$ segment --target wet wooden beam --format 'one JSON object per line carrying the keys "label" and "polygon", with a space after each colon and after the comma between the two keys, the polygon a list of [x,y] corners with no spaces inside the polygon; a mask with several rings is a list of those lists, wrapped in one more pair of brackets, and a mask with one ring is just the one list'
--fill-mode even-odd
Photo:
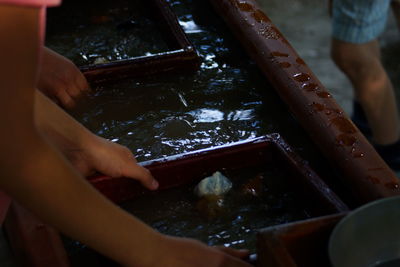
{"label": "wet wooden beam", "polygon": [[248,53],[255,61],[304,129],[305,129],[324,155],[339,172],[340,182],[346,186],[349,192],[355,197],[359,204],[365,203],[380,198],[396,195],[400,193],[399,181],[393,172],[382,159],[371,145],[347,116],[331,95],[312,72],[281,33],[260,8],[255,0],[210,0],[215,8],[245,48]]}

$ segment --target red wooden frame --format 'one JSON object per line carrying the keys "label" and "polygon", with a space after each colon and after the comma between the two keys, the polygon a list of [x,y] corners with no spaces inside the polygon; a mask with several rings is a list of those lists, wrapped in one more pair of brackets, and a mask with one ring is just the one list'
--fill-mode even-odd
{"label": "red wooden frame", "polygon": [[[233,170],[266,164],[281,164],[284,169],[290,171],[291,182],[299,193],[304,193],[304,199],[310,201],[314,209],[312,210],[317,216],[347,211],[348,207],[330,189],[309,166],[307,162],[301,159],[281,138],[277,133],[255,139],[227,145],[164,158],[143,163],[160,183],[160,190],[164,190],[191,182],[215,171],[225,168]],[[59,234],[33,217],[20,206],[14,205],[6,220],[5,228],[10,238],[10,243],[17,258],[24,259],[23,266],[68,266],[68,262],[65,257],[65,251],[60,241]],[[124,201],[149,192],[134,180],[125,178],[112,178],[101,176],[89,178],[89,181],[101,192],[116,203],[120,203]]]}
{"label": "red wooden frame", "polygon": [[195,48],[188,38],[180,25],[176,16],[171,9],[168,3],[164,0],[152,0],[148,3],[151,7],[153,12],[157,18],[156,22],[163,31],[164,36],[167,38],[171,50],[148,56],[135,57],[131,59],[114,61],[102,64],[89,65],[80,67],[85,76],[90,83],[97,83],[137,77],[165,72],[180,70],[196,70],[200,65],[200,58]]}

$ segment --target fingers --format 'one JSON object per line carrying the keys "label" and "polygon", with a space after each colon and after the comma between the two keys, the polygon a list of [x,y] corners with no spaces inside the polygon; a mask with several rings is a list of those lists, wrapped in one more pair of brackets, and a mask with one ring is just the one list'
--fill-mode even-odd
{"label": "fingers", "polygon": [[61,106],[67,109],[70,109],[74,107],[75,105],[75,100],[68,94],[66,90],[57,90],[55,94],[58,101],[60,102]]}
{"label": "fingers", "polygon": [[91,91],[90,88],[90,87],[84,75],[79,70],[79,74],[77,76],[75,81],[77,88],[79,88],[81,92],[88,93]]}
{"label": "fingers", "polygon": [[159,184],[151,174],[150,171],[143,167],[137,164],[135,159],[133,155],[131,153],[130,163],[129,161],[126,165],[126,170],[124,171],[123,176],[131,178],[133,178],[139,181],[142,185],[151,190],[155,190],[158,188]]}
{"label": "fingers", "polygon": [[131,168],[129,177],[135,178],[135,179],[140,181],[142,184],[142,185],[151,190],[155,190],[158,188],[159,184],[151,174],[150,171],[139,165],[135,164],[137,166],[132,166]]}
{"label": "fingers", "polygon": [[67,87],[66,90],[70,97],[76,101],[79,98],[84,94],[86,94],[90,92],[89,84],[84,76],[79,70],[76,66],[75,69],[74,73],[75,78],[74,80],[69,82]]}

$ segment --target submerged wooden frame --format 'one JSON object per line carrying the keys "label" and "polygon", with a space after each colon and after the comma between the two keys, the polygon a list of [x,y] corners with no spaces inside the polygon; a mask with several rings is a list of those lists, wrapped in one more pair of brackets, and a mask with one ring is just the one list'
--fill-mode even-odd
{"label": "submerged wooden frame", "polygon": [[180,25],[177,17],[169,5],[165,0],[151,0],[148,4],[150,5],[154,14],[158,19],[156,22],[161,29],[164,36],[166,37],[171,50],[147,56],[142,56],[124,60],[119,60],[101,64],[94,64],[80,67],[80,69],[90,83],[95,84],[107,81],[112,81],[121,79],[138,77],[148,75],[178,70],[196,70],[200,65],[200,59],[196,49],[187,37],[184,31]]}
{"label": "submerged wooden frame", "polygon": [[[286,170],[291,173],[290,177],[291,181],[298,192],[305,193],[304,201],[311,204],[313,214],[319,216],[349,211],[348,207],[340,199],[319,177],[310,167],[307,162],[301,159],[282,139],[277,133],[267,136],[232,144],[159,159],[142,163],[160,183],[160,191],[185,184],[197,177],[201,178],[221,168],[238,169],[245,167],[259,166],[268,162],[281,162]],[[23,266],[70,266],[59,234],[49,226],[42,223],[20,206],[14,203],[6,219],[5,226],[10,243],[17,259],[20,259]],[[113,178],[102,176],[88,178],[90,182],[102,193],[114,202],[119,203],[149,192],[136,181],[126,178]]]}

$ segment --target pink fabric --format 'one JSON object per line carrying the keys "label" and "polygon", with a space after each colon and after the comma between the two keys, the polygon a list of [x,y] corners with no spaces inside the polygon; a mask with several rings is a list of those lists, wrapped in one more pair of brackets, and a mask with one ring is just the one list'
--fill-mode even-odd
{"label": "pink fabric", "polygon": [[34,7],[53,6],[59,5],[61,2],[61,0],[0,0],[0,4],[18,5],[21,6]]}
{"label": "pink fabric", "polygon": [[[62,0],[0,0],[0,5],[14,5],[30,7],[36,7],[41,8],[40,17],[40,22],[39,39],[42,46],[44,44],[45,22],[45,6],[55,6],[60,4]],[[11,203],[11,199],[5,193],[0,190],[0,226],[3,223],[9,207]]]}

